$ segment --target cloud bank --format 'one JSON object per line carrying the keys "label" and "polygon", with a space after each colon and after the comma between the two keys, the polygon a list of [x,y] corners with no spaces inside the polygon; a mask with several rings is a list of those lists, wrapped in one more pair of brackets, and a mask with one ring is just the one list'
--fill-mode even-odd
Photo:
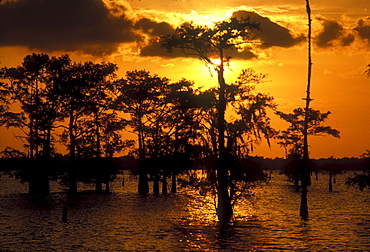
{"label": "cloud bank", "polygon": [[[96,56],[109,55],[117,51],[122,44],[136,44],[139,48],[140,56],[155,56],[171,58],[186,56],[179,50],[174,50],[173,54],[160,47],[159,37],[173,32],[174,28],[170,23],[156,21],[146,17],[139,17],[132,13],[130,6],[121,4],[116,1],[90,0],[22,0],[12,1],[8,0],[0,5],[0,46],[24,46],[29,48],[46,52],[61,51],[81,51]],[[359,20],[353,29],[345,29],[338,21],[322,18],[318,18],[323,28],[313,37],[316,46],[324,49],[336,46],[351,46],[355,40],[361,40],[370,46],[370,17]],[[235,11],[231,17],[240,18],[249,16],[256,22],[260,24],[261,31],[255,37],[261,44],[253,48],[259,50],[274,47],[290,48],[300,44],[306,40],[305,36],[294,32],[254,12],[248,11]],[[247,48],[243,51],[229,51],[229,55],[235,58],[246,59],[256,58],[257,56],[251,48]]]}
{"label": "cloud bank", "polygon": [[17,1],[8,1],[1,5],[0,12],[0,46],[12,46],[17,45],[45,51],[54,51],[59,50],[72,51],[81,50],[94,55],[105,54],[109,54],[117,49],[119,43],[132,42],[140,39],[133,29],[133,20],[125,16],[113,16],[101,0],[40,0],[36,1],[30,0],[19,0]]}
{"label": "cloud bank", "polygon": [[366,45],[366,46],[370,46],[370,17],[363,19],[359,19],[356,24],[353,28],[346,28],[336,20],[332,20],[321,17],[317,17],[319,18],[315,18],[322,24],[322,28],[314,37],[315,44],[318,48],[327,49],[334,47],[347,47],[353,45],[357,41]]}
{"label": "cloud bank", "polygon": [[303,35],[294,36],[287,28],[283,27],[276,23],[272,22],[269,18],[260,16],[260,15],[254,12],[244,11],[238,11],[233,13],[233,17],[238,18],[245,18],[249,16],[252,20],[260,24],[261,31],[256,35],[256,39],[258,39],[262,42],[261,46],[262,48],[277,47],[286,47],[284,48],[292,47],[301,43],[307,38]]}
{"label": "cloud bank", "polygon": [[[254,12],[244,11],[237,11],[233,13],[232,17],[237,18],[245,18],[249,16],[252,20],[260,24],[261,31],[256,34],[255,39],[261,43],[258,47],[264,49],[272,47],[286,47],[284,48],[292,47],[299,44],[305,40],[305,36],[301,35],[295,37],[289,30],[273,22],[269,19],[258,14]],[[141,52],[141,56],[151,56],[174,57],[186,57],[180,50],[174,50],[173,53],[169,53],[160,48],[160,43],[157,39],[153,39],[150,43],[142,48]],[[250,47],[240,51],[234,50],[230,50],[227,52],[228,56],[235,58],[242,59],[248,59],[257,58],[257,56]]]}

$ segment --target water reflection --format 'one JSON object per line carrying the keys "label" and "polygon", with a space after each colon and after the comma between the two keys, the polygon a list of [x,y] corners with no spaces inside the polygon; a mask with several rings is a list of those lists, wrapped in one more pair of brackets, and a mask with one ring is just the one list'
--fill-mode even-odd
{"label": "water reflection", "polygon": [[[297,251],[353,251],[357,250],[368,251],[370,247],[370,198],[367,191],[362,192],[345,186],[344,181],[348,175],[339,175],[333,192],[327,192],[327,178],[314,182],[310,189],[309,197],[310,219],[307,223],[299,218],[299,204],[300,196],[282,175],[276,174],[268,185],[260,186],[253,189],[253,195],[247,198],[236,207],[234,220],[228,225],[220,227],[214,209],[212,196],[203,197],[188,189],[176,195],[164,195],[141,197],[136,194],[136,179],[129,176],[125,177],[125,187],[121,186],[122,179],[118,178],[111,187],[114,193],[99,195],[88,193],[81,193],[74,197],[69,197],[54,188],[50,197],[44,200],[31,198],[24,194],[27,189],[17,182],[2,176],[0,186],[0,248],[4,251],[216,251],[276,251],[280,250]],[[61,220],[63,206],[68,207],[68,222],[64,224]]]}

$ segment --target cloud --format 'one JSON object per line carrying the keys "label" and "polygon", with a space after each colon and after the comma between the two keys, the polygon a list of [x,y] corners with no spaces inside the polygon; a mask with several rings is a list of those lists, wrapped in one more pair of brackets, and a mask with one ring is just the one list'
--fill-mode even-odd
{"label": "cloud", "polygon": [[151,20],[147,18],[142,18],[135,24],[135,28],[138,29],[142,30],[143,32],[152,36],[159,36],[173,33],[174,31],[173,27],[169,24],[165,22],[158,22],[160,23]]}
{"label": "cloud", "polygon": [[[0,46],[23,46],[44,51],[52,51],[61,50],[70,51],[81,50],[94,55],[110,54],[116,50],[120,43],[131,42],[138,40],[140,36],[133,30],[133,20],[125,15],[115,15],[101,0],[40,0],[36,1],[32,0],[20,0],[16,1],[8,1],[2,4],[0,10]],[[121,11],[128,10],[121,5]]]}
{"label": "cloud", "polygon": [[368,43],[369,46],[370,44],[370,17],[368,17],[364,20],[365,19],[359,19],[357,23],[357,26],[353,29],[358,32],[359,37]]}
{"label": "cloud", "polygon": [[[260,40],[263,43],[259,47],[264,49],[275,46],[280,47],[291,47],[297,45],[306,39],[303,35],[294,37],[289,30],[273,22],[269,19],[261,16],[253,12],[243,11],[237,11],[233,13],[232,17],[239,18],[250,16],[254,21],[260,24],[261,31],[256,34],[256,39]],[[153,35],[157,35],[157,39],[153,39],[146,45],[142,46],[140,56],[158,56],[171,58],[178,57],[195,57],[193,56],[186,55],[179,49],[174,49],[172,53],[167,52],[166,50],[160,47],[160,42],[158,38],[161,35],[165,35],[173,33],[174,30],[167,25],[156,23],[148,19],[143,19],[137,23],[136,27],[140,27],[144,31]],[[233,58],[242,59],[250,59],[257,58],[257,56],[253,51],[251,47],[247,47],[242,50],[237,50],[235,49],[227,51],[227,55]],[[158,26],[161,25],[161,29],[156,29],[151,26]]]}
{"label": "cloud", "polygon": [[334,20],[330,20],[322,17],[318,17],[317,20],[319,20],[323,28],[314,38],[316,46],[320,48],[327,48],[335,46],[350,46],[355,40],[355,36],[350,30],[346,29],[340,24],[336,21]]}
{"label": "cloud", "polygon": [[235,11],[232,16],[236,18],[247,18],[248,16],[254,21],[260,24],[261,31],[256,34],[256,38],[262,41],[261,48],[267,48],[275,46],[278,47],[283,47],[288,48],[299,44],[306,40],[304,35],[293,36],[291,32],[287,28],[283,27],[276,23],[272,22],[269,18],[260,16],[260,15],[254,12],[244,11]]}

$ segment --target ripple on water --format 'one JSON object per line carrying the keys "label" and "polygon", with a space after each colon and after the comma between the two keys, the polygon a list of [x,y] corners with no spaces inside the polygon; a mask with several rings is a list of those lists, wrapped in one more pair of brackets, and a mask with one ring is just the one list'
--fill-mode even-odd
{"label": "ripple on water", "polygon": [[[337,182],[334,186],[334,192],[327,192],[327,181],[324,175],[310,187],[308,196],[310,216],[308,222],[302,221],[298,215],[300,196],[282,174],[274,173],[274,179],[267,185],[259,186],[253,189],[253,196],[248,197],[235,208],[235,221],[226,227],[219,226],[211,198],[200,196],[190,191],[183,191],[176,195],[164,195],[141,197],[136,194],[136,179],[125,174],[125,188],[121,187],[119,177],[112,185],[113,193],[100,195],[88,193],[82,193],[72,198],[68,197],[57,183],[52,184],[52,194],[48,199],[39,201],[26,196],[27,187],[14,179],[4,176],[0,178],[0,244],[2,251],[281,251],[370,251],[370,201],[368,192],[345,187],[344,182],[348,174],[337,175]],[[63,206],[68,206],[68,222],[64,224],[61,220]],[[81,185],[83,189],[91,189],[94,187]]]}

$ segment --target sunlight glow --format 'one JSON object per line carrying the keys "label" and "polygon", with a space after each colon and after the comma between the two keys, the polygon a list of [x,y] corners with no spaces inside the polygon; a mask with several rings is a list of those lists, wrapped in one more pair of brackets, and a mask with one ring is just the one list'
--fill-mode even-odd
{"label": "sunlight glow", "polygon": [[212,65],[213,64],[216,66],[220,66],[221,64],[221,59],[217,58],[211,58]]}

